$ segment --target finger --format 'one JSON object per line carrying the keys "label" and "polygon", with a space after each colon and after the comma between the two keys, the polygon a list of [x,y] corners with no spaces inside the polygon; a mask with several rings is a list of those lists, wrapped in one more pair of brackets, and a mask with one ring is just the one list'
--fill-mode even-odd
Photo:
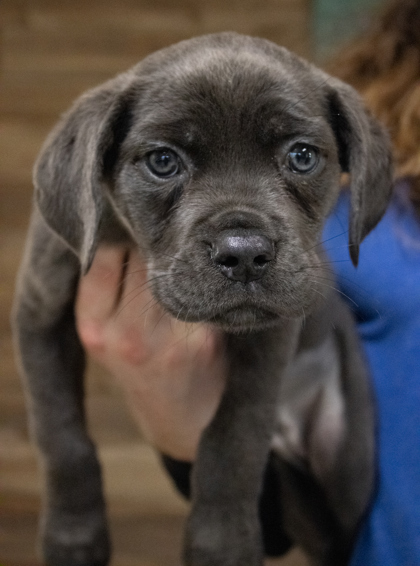
{"label": "finger", "polygon": [[121,297],[119,307],[125,310],[130,305],[130,311],[134,306],[137,310],[142,304],[146,304],[151,297],[148,278],[148,273],[146,264],[135,251],[131,250],[127,258],[127,263],[126,268],[124,271],[124,291]]}
{"label": "finger", "polygon": [[87,274],[80,279],[76,302],[76,317],[79,334],[83,342],[88,349],[97,348],[102,345],[103,337],[103,328],[112,314],[119,288],[124,259],[126,251],[122,248],[112,247],[100,247],[97,252],[90,270]]}
{"label": "finger", "polygon": [[157,335],[153,336],[155,329],[158,334],[163,331],[167,332],[170,317],[160,305],[151,292],[151,284],[153,280],[148,273],[146,265],[139,255],[133,251],[130,255],[129,265],[125,275],[125,282],[124,291],[116,314],[119,319],[124,320],[127,324],[135,324],[142,333],[151,337],[154,341]]}
{"label": "finger", "polygon": [[160,307],[155,306],[156,302],[149,290],[147,278],[147,267],[136,252],[131,250],[127,255],[124,269],[122,274],[124,279],[121,286],[121,292],[118,297],[118,301],[114,307],[112,315],[104,331],[104,339],[108,357],[115,357],[133,366],[144,364],[153,353],[148,344],[148,330],[145,326],[144,320],[150,307],[155,308],[161,313]]}

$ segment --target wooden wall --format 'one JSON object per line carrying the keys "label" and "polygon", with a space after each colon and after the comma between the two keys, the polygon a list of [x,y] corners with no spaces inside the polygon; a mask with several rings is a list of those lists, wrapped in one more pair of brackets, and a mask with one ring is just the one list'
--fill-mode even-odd
{"label": "wooden wall", "polygon": [[0,182],[14,185],[28,182],[33,159],[45,134],[57,117],[79,93],[129,67],[150,52],[177,41],[196,35],[224,30],[233,30],[248,34],[262,36],[285,45],[301,54],[309,54],[309,0],[61,0],[3,0],[0,4],[1,61],[0,68]]}

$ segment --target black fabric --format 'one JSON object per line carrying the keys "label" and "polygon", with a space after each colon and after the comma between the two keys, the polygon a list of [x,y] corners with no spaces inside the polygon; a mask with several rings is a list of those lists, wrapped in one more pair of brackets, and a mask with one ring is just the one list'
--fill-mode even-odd
{"label": "black fabric", "polygon": [[[283,530],[280,491],[272,456],[270,456],[265,472],[262,492],[260,498],[259,511],[262,528],[264,549],[267,556],[276,557],[284,554],[291,548],[292,543]],[[191,491],[190,479],[192,466],[190,462],[176,460],[166,455],[162,455],[162,459],[164,466],[172,479],[176,487],[181,494],[189,500]]]}
{"label": "black fabric", "polygon": [[174,459],[166,455],[162,455],[162,460],[165,467],[170,476],[179,492],[186,498],[190,500],[190,494],[191,490],[190,483],[190,477],[192,469],[192,464],[189,462]]}

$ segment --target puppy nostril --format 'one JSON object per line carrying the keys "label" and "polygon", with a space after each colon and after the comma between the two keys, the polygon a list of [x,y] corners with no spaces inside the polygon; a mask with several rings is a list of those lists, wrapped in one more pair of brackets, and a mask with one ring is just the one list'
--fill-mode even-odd
{"label": "puppy nostril", "polygon": [[229,256],[224,259],[220,260],[219,259],[219,264],[225,267],[232,268],[237,267],[239,264],[239,260],[237,257],[233,256]]}
{"label": "puppy nostril", "polygon": [[271,260],[266,256],[264,255],[259,255],[253,259],[255,265],[256,264],[258,266],[263,266]]}

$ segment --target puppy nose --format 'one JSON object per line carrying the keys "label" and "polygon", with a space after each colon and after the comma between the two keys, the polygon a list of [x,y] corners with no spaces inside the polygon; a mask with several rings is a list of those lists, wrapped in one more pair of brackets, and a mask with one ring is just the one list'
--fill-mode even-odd
{"label": "puppy nose", "polygon": [[268,266],[269,262],[273,260],[275,256],[274,244],[267,237],[257,234],[237,235],[230,233],[226,233],[220,235],[212,245],[212,259],[221,272],[229,279],[246,283],[260,279],[264,274]]}

